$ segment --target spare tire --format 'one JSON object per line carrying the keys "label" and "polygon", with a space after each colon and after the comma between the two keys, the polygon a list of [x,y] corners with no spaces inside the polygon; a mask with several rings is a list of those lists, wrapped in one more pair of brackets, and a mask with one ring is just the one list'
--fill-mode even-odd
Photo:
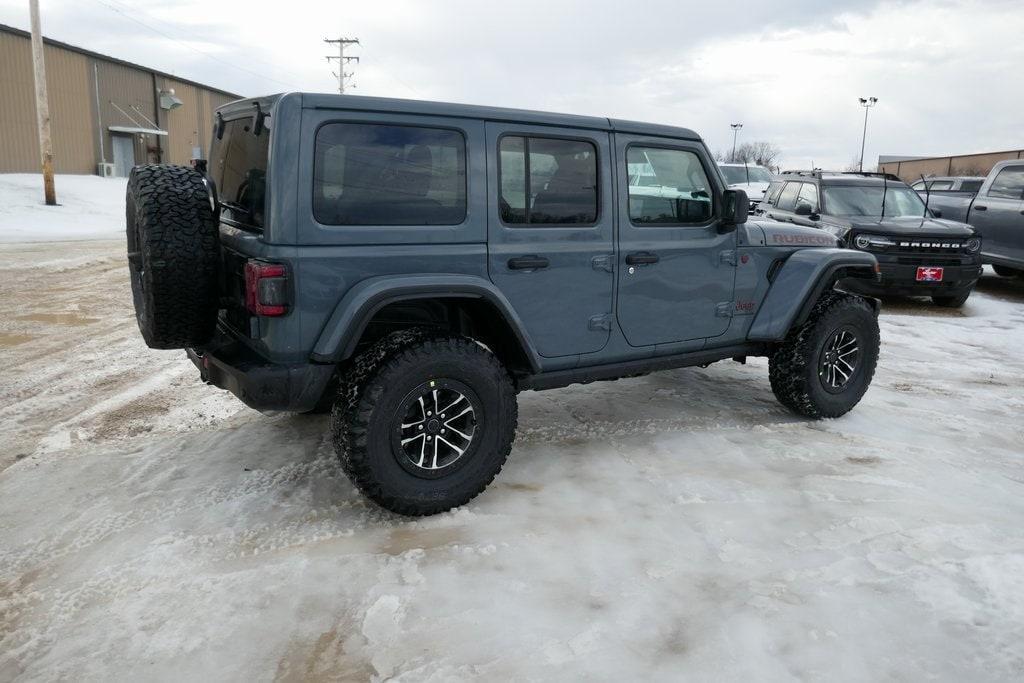
{"label": "spare tire", "polygon": [[199,346],[210,340],[214,333],[219,305],[219,282],[220,250],[218,225],[208,187],[202,175],[191,168],[172,165],[147,165],[134,168],[129,177],[126,200],[127,249],[132,292],[138,326],[148,346],[157,349],[173,349]]}

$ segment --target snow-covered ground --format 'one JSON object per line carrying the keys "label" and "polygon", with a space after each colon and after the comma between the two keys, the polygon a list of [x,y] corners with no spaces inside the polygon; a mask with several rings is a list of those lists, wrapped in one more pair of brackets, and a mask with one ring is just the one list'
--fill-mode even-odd
{"label": "snow-covered ground", "polygon": [[126,178],[104,178],[86,175],[59,175],[54,179],[58,206],[49,208],[44,202],[42,177],[38,174],[1,174],[0,179],[0,243],[11,242],[72,240],[116,238],[124,234],[124,201],[126,185]]}
{"label": "snow-covered ground", "polygon": [[463,510],[413,521],[383,512],[360,497],[337,466],[323,417],[259,414],[200,382],[183,353],[147,350],[136,332],[120,240],[0,245],[0,347],[4,368],[0,395],[0,680],[361,680],[573,680],[1021,680],[1024,670],[1024,284],[988,275],[962,311],[940,311],[922,301],[888,301],[881,319],[883,348],[876,379],[861,405],[842,419],[808,423],[773,401],[763,359],[521,395],[520,435],[506,467],[491,487]]}

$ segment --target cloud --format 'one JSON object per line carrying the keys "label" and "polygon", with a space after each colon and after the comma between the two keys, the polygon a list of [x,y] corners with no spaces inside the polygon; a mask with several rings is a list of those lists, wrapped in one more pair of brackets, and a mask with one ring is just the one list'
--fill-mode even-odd
{"label": "cloud", "polygon": [[[712,3],[662,0],[630,4],[608,0],[560,2],[532,0],[514,3],[393,1],[386,3],[293,2],[278,3],[129,0],[52,0],[43,6],[44,33],[58,39],[247,95],[290,90],[330,91],[335,87],[322,38],[342,34],[362,39],[354,93],[443,100],[631,118],[686,126],[700,131],[719,150],[731,144],[730,122],[743,121],[742,138],[771,140],[782,148],[785,166],[845,166],[859,151],[863,112],[856,97],[874,95],[881,101],[870,114],[867,160],[881,153],[938,154],[1022,147],[1019,120],[1024,94],[1017,85],[1024,61],[1024,7],[1018,2],[819,2]],[[28,24],[23,0],[0,0],[0,21],[24,27]]]}

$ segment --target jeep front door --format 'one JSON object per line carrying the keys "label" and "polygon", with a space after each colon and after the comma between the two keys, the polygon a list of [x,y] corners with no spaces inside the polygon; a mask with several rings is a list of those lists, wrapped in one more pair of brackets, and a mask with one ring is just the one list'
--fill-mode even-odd
{"label": "jeep front door", "polygon": [[617,169],[620,190],[619,217],[617,320],[630,346],[648,346],[717,337],[728,330],[733,308],[737,234],[734,229],[720,231],[722,186],[701,143],[621,135],[616,135]]}
{"label": "jeep front door", "polygon": [[603,348],[610,336],[613,292],[613,211],[609,136],[607,132],[487,122],[486,129],[488,152],[488,266],[490,279],[510,301],[540,356],[556,357],[595,352]]}

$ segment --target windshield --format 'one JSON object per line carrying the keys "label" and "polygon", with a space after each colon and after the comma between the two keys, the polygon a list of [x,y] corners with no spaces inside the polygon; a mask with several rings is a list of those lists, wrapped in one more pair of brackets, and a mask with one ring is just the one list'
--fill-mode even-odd
{"label": "windshield", "polygon": [[259,136],[252,134],[253,119],[248,117],[225,122],[221,139],[214,138],[208,167],[210,176],[214,180],[221,205],[221,218],[256,228],[262,228],[264,224],[266,177],[268,157],[270,117],[266,119]]}
{"label": "windshield", "polygon": [[772,174],[765,168],[758,166],[748,166],[745,168],[741,166],[720,166],[728,184],[753,183],[770,183],[772,180]]}
{"label": "windshield", "polygon": [[886,189],[883,185],[861,186],[827,186],[823,188],[824,213],[839,216],[882,216],[883,194],[885,207],[884,216],[889,217],[911,216],[924,217],[925,205],[917,193],[910,188],[902,185],[890,186]]}

